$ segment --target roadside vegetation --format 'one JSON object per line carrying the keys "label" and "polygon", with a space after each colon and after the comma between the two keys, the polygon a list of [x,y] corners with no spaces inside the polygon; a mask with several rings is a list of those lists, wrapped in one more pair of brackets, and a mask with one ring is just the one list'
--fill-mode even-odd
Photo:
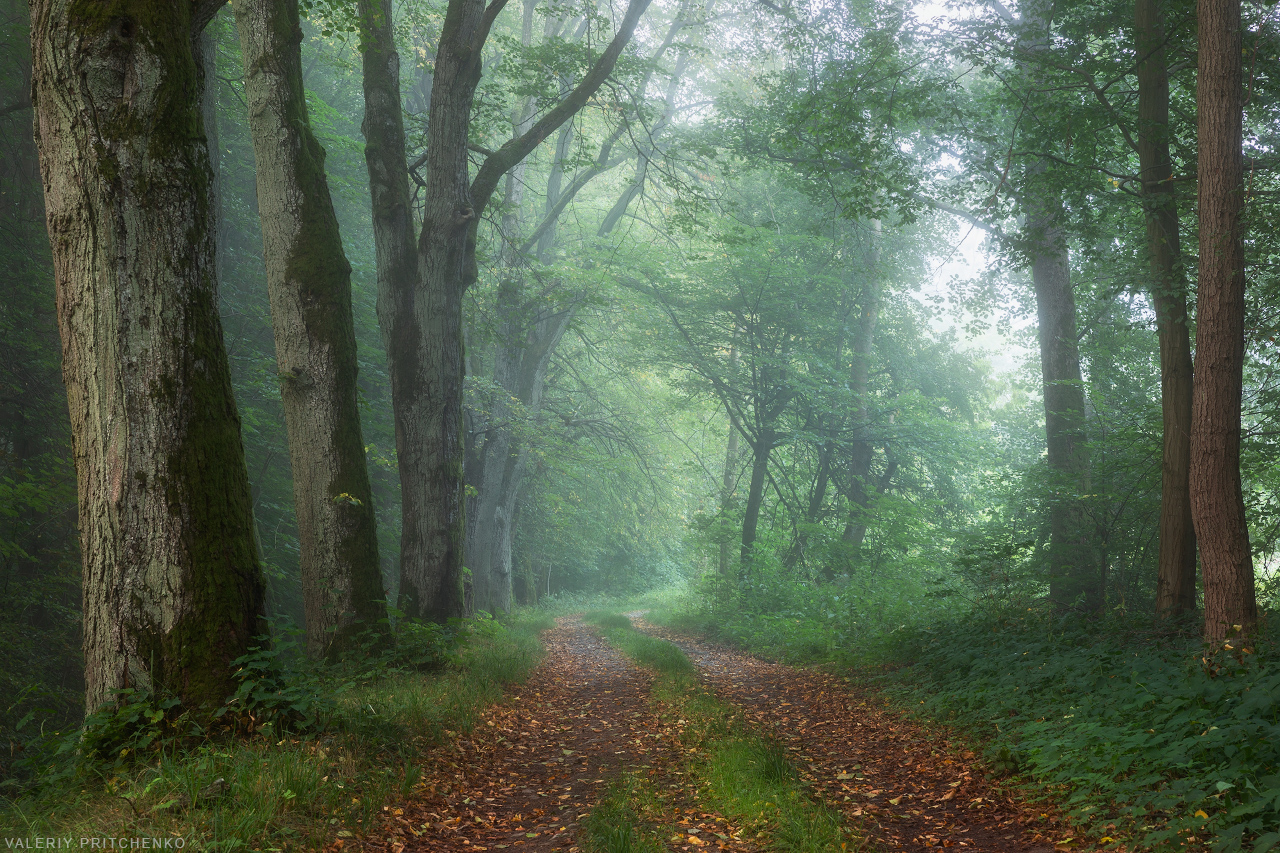
{"label": "roadside vegetation", "polygon": [[0,804],[0,825],[6,833],[29,837],[116,837],[182,839],[188,850],[314,850],[333,839],[360,835],[390,800],[408,797],[419,780],[425,749],[473,726],[483,708],[501,698],[503,686],[522,680],[541,657],[538,634],[551,624],[547,616],[526,613],[504,622],[485,619],[461,621],[448,628],[404,622],[398,628],[396,645],[328,665],[312,663],[287,638],[242,660],[238,676],[241,688],[207,731],[181,717],[166,716],[171,699],[130,693],[113,713],[91,716],[81,734],[51,735],[28,743],[25,782],[8,784],[9,799]]}
{"label": "roadside vegetation", "polygon": [[880,612],[881,630],[867,631],[852,623],[864,617],[855,609],[837,614],[812,591],[796,590],[791,609],[757,613],[706,592],[645,615],[652,622],[721,641],[777,661],[827,666],[882,689],[897,706],[931,722],[949,724],[969,737],[991,772],[1037,796],[1052,795],[1073,820],[1101,838],[1159,851],[1206,847],[1218,850],[1268,850],[1280,845],[1280,659],[1271,631],[1244,642],[1231,640],[1218,652],[1208,652],[1191,620],[1156,622],[1121,611],[1091,618],[1055,614],[1034,599],[993,600],[948,615],[941,607],[928,618],[895,625]]}

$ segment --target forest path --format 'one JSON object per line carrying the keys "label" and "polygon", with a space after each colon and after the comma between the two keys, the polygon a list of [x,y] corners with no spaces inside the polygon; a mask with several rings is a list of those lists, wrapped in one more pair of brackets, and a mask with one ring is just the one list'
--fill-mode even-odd
{"label": "forest path", "polygon": [[[502,850],[575,852],[580,849],[579,822],[605,796],[609,783],[625,772],[638,772],[669,793],[664,823],[712,840],[701,845],[675,844],[674,850],[718,850],[753,853],[759,849],[745,840],[715,838],[733,832],[725,820],[696,809],[679,783],[678,733],[669,729],[649,701],[653,674],[632,664],[579,619],[567,617],[542,637],[548,654],[525,683],[513,689],[504,702],[486,709],[475,729],[428,754],[426,775],[408,801],[385,808],[381,828],[356,844],[364,851],[384,853],[453,853]],[[327,850],[343,849],[337,842]]]}
{"label": "forest path", "polygon": [[930,850],[947,847],[991,853],[1054,853],[1055,849],[1090,850],[1078,840],[1057,846],[1071,835],[1042,808],[1021,803],[987,781],[973,753],[887,707],[884,699],[832,675],[813,670],[770,663],[648,624],[631,613],[637,629],[677,644],[697,667],[701,681],[723,701],[738,706],[761,732],[770,732],[786,744],[803,778],[822,798],[871,835],[873,848],[888,851]]}

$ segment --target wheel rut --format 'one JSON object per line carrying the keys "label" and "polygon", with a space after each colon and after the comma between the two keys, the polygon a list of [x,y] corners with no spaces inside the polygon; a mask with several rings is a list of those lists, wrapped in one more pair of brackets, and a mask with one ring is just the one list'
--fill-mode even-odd
{"label": "wheel rut", "polygon": [[894,852],[949,848],[997,853],[1052,853],[1056,850],[1093,850],[1072,837],[1050,810],[1025,804],[987,780],[973,753],[943,734],[928,731],[891,708],[875,694],[824,672],[772,663],[668,631],[635,618],[636,628],[677,644],[694,663],[702,680],[721,700],[738,706],[755,725],[786,743],[803,775],[819,796],[871,835],[873,847]]}
{"label": "wheel rut", "polygon": [[[761,849],[749,838],[738,837],[724,817],[703,811],[682,772],[679,734],[650,701],[653,674],[631,663],[578,619],[569,617],[543,636],[548,654],[524,684],[513,689],[505,701],[486,710],[474,730],[429,753],[424,778],[408,801],[384,808],[381,824],[363,838],[335,839],[326,852],[445,853],[508,850],[577,853],[582,849],[581,822],[605,795],[610,782],[625,773],[641,776],[662,793],[661,825],[671,831],[665,845],[672,851],[714,850],[756,853]],[[738,707],[750,723],[783,742],[815,796],[842,812],[870,841],[870,850],[909,851],[949,848],[997,853],[1042,853],[1094,849],[1073,839],[1049,811],[1022,803],[987,780],[970,751],[887,707],[883,699],[824,672],[774,664],[634,620],[638,629],[677,644],[694,663],[705,686],[722,700]]]}
{"label": "wheel rut", "polygon": [[327,850],[358,850],[394,853],[453,853],[506,850],[579,852],[581,821],[607,791],[609,783],[623,773],[638,773],[663,790],[669,810],[662,823],[679,830],[684,843],[668,843],[669,850],[728,850],[752,853],[759,849],[747,840],[717,838],[729,828],[719,816],[702,814],[681,784],[676,735],[649,702],[653,675],[631,663],[578,619],[563,619],[542,638],[548,654],[523,685],[513,689],[505,701],[486,710],[474,730],[428,754],[429,768],[414,794],[405,802],[384,808],[382,825],[363,839],[336,840]]}

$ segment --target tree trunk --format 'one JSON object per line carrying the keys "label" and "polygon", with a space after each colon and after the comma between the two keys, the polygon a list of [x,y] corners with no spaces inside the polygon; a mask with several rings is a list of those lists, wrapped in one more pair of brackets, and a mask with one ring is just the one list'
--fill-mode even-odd
{"label": "tree trunk", "polygon": [[324,151],[309,128],[301,63],[301,28],[296,0],[233,0],[245,71],[245,90],[255,159],[258,203],[279,375],[293,479],[308,652],[314,657],[341,654],[360,631],[385,631],[386,608],[377,547],[376,524],[358,410],[356,345],[351,297],[350,266],[345,256],[324,170]]}
{"label": "tree trunk", "polygon": [[868,528],[867,524],[871,502],[888,491],[897,472],[899,463],[893,455],[886,453],[886,464],[871,492],[863,491],[862,502],[858,505],[860,509],[850,520],[842,537],[855,555],[860,553]]}
{"label": "tree trunk", "polygon": [[[414,432],[404,420],[411,412],[394,401],[411,399],[416,389],[418,333],[415,325],[414,298],[419,277],[413,225],[400,87],[399,58],[395,49],[390,0],[356,0],[360,26],[365,112],[361,128],[366,139],[365,156],[370,182],[372,222],[375,246],[377,283],[377,313],[386,351],[393,403],[394,436],[400,471],[402,518],[407,523],[416,511],[421,491],[405,477],[406,459],[419,452],[410,442]],[[412,616],[422,615],[417,608],[420,592],[415,586],[410,602],[403,588],[399,589],[398,607]],[[401,545],[401,576],[409,540],[419,535],[416,526],[402,522]]]}
{"label": "tree trunk", "polygon": [[[722,521],[727,517],[736,489],[739,449],[739,432],[732,413],[726,408],[729,420],[720,498],[720,513]],[[718,566],[719,574],[723,577],[728,577],[730,561],[730,545],[726,530],[719,544]],[[731,361],[736,370],[737,354],[735,347],[731,351]]]}
{"label": "tree trunk", "polygon": [[[1085,426],[1085,401],[1076,330],[1076,314],[1060,189],[1045,179],[1050,165],[1041,159],[1028,165],[1024,187],[1027,243],[1026,249],[1032,260],[1032,279],[1036,300],[1046,426],[1047,459],[1051,481],[1049,568],[1050,599],[1058,609],[1073,607],[1082,595],[1086,611],[1100,608],[1102,593],[1095,570],[1091,528],[1082,497],[1089,492],[1090,464]],[[1019,41],[1023,50],[1032,55],[1047,48],[1052,33],[1051,4],[1045,0],[1033,0],[1022,15]]]}
{"label": "tree trunk", "polygon": [[[451,317],[437,294],[419,292],[419,283],[426,273],[425,262],[440,263],[439,257],[423,258],[414,243],[399,81],[399,59],[394,47],[390,4],[380,0],[359,0],[364,75],[366,160],[370,176],[378,278],[378,315],[388,354],[402,501],[401,563],[398,606],[408,617],[443,621],[464,613],[461,571],[461,452],[449,456],[445,451],[461,442],[457,423],[445,420],[447,390],[461,391],[461,343],[459,335],[445,335],[460,319],[460,305]],[[445,30],[453,38],[462,24],[475,28],[475,9],[464,23],[452,6]],[[470,95],[461,103],[436,104],[433,96],[431,114],[444,107],[469,111]],[[459,73],[456,58],[443,69],[452,81]],[[457,363],[452,373],[439,371],[452,355]],[[459,234],[465,237],[465,220],[454,229]],[[465,186],[465,158],[458,168]],[[450,476],[449,464],[457,463],[456,476]],[[465,156],[465,134],[460,149]],[[451,141],[457,144],[456,127]]]}
{"label": "tree trunk", "polygon": [[1162,490],[1156,611],[1163,615],[1178,615],[1196,608],[1196,547],[1189,492],[1190,437],[1193,369],[1187,318],[1186,283],[1180,249],[1180,228],[1176,197],[1171,184],[1172,168],[1169,147],[1169,88],[1164,46],[1166,37],[1158,0],[1135,0],[1135,39],[1138,58],[1138,147],[1152,280],[1151,292],[1156,313],[1160,347],[1163,432]]}
{"label": "tree trunk", "polygon": [[[383,325],[392,355],[393,398],[403,501],[400,607],[407,615],[439,621],[465,613],[461,563],[466,532],[464,494],[462,297],[467,285],[476,279],[476,227],[501,177],[582,108],[608,77],[650,0],[632,0],[617,34],[581,84],[525,132],[488,157],[472,182],[468,180],[468,145],[471,109],[482,68],[482,51],[492,23],[506,1],[450,0],[443,22],[432,79],[427,146],[423,161],[425,200],[422,230],[417,246],[417,287],[402,288],[397,281]],[[370,2],[365,17],[365,68],[376,60],[393,67],[388,13]],[[366,99],[366,135],[375,123],[393,133],[392,103],[398,108],[399,96],[383,83],[380,97]],[[392,169],[404,169],[383,152],[378,159]],[[387,198],[382,212],[391,213],[395,198]],[[398,137],[403,155],[403,124]],[[377,22],[386,22],[380,37]]]}
{"label": "tree trunk", "polygon": [[760,430],[752,443],[752,472],[745,506],[741,538],[741,561],[740,574],[744,575],[750,570],[757,533],[759,517],[763,502],[764,486],[768,471],[769,457],[773,446],[774,434],[771,430]]}
{"label": "tree trunk", "polygon": [[175,693],[188,708],[207,711],[219,705],[235,688],[231,663],[263,632],[264,585],[253,535],[250,495],[218,310],[209,197],[212,175],[201,115],[202,76],[191,44],[209,10],[189,2],[35,0],[31,5],[36,125],[58,297],[58,313],[77,473],[84,580],[83,603],[87,709],[112,701],[114,690],[127,687]]}
{"label": "tree trunk", "polygon": [[853,431],[849,461],[848,497],[851,504],[849,517],[842,535],[842,541],[855,546],[852,553],[856,556],[866,529],[866,512],[869,505],[868,479],[874,454],[870,426],[870,400],[869,371],[879,313],[881,308],[881,292],[879,276],[879,242],[881,231],[881,220],[872,220],[872,239],[868,262],[868,278],[863,290],[859,322],[852,345],[849,381],[849,388],[855,402]]}
{"label": "tree trunk", "polygon": [[1061,205],[1057,198],[1038,198],[1029,227],[1034,241],[1032,275],[1036,298],[1046,427],[1047,456],[1053,494],[1050,507],[1050,599],[1057,608],[1073,607],[1082,595],[1086,611],[1101,607],[1101,593],[1094,572],[1091,529],[1082,498],[1089,490],[1090,465],[1085,428],[1085,402],[1075,323],[1076,311],[1064,231],[1060,225]]}
{"label": "tree trunk", "polygon": [[1241,14],[1239,0],[1200,0],[1198,7],[1199,38],[1197,91],[1200,267],[1190,466],[1192,512],[1201,552],[1204,587],[1204,633],[1207,641],[1217,643],[1234,631],[1251,633],[1257,620],[1253,568],[1240,480],[1239,455],[1244,336],[1245,282],[1240,220],[1243,206]]}

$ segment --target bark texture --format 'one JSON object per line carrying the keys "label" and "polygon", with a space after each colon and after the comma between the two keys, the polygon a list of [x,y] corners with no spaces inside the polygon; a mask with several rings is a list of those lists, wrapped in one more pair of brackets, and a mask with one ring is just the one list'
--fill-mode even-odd
{"label": "bark texture", "polygon": [[[393,402],[411,400],[417,373],[419,335],[414,308],[415,292],[419,278],[417,253],[415,247],[400,86],[399,58],[394,43],[390,0],[358,0],[365,107],[362,129],[366,140],[365,157],[370,181],[372,221],[375,244],[377,284],[377,313],[387,355],[392,395],[395,442],[399,462],[402,509],[401,574],[406,553],[419,553],[408,544],[421,536],[417,527],[408,523],[418,508],[421,490],[403,476],[408,468],[405,461],[419,451],[410,443],[417,434],[405,420],[412,408]],[[446,595],[446,608],[461,605],[460,579],[456,598]],[[398,607],[406,610],[406,591],[400,588]],[[413,602],[419,601],[420,591],[415,586]],[[415,609],[411,615],[422,615]]]}
{"label": "bark texture", "polygon": [[1156,313],[1160,347],[1163,426],[1162,483],[1156,611],[1163,615],[1177,615],[1193,610],[1196,604],[1196,543],[1191,511],[1189,480],[1193,368],[1187,316],[1187,286],[1180,248],[1180,227],[1177,200],[1173,189],[1169,134],[1169,87],[1164,45],[1166,38],[1159,0],[1135,0],[1135,36],[1138,65],[1138,149],[1152,282],[1151,292]]}
{"label": "bark texture", "polygon": [[375,516],[358,410],[357,364],[349,263],[345,256],[324,170],[325,152],[310,129],[301,68],[301,28],[296,0],[233,0],[242,51],[250,130],[257,168],[256,183],[279,378],[287,432],[300,546],[300,564],[308,651],[314,658],[341,653],[361,631],[386,631],[386,609],[378,553]]}
{"label": "bark texture", "polygon": [[192,48],[206,10],[189,2],[38,0],[31,5],[36,131],[55,268],[60,332],[77,473],[84,580],[83,602],[87,708],[96,709],[124,687],[173,692],[191,709],[217,707],[234,688],[231,664],[262,631],[263,582],[254,540],[250,495],[218,311],[209,197],[212,176],[201,113],[202,76]]}
{"label": "bark texture", "polygon": [[1257,621],[1253,568],[1239,472],[1240,423],[1244,345],[1245,274],[1240,222],[1243,205],[1241,12],[1239,0],[1200,0],[1198,4],[1198,196],[1200,268],[1197,316],[1196,369],[1193,397],[1190,470],[1192,511],[1201,552],[1204,589],[1204,633],[1207,641],[1219,642],[1237,627],[1247,634]]}

